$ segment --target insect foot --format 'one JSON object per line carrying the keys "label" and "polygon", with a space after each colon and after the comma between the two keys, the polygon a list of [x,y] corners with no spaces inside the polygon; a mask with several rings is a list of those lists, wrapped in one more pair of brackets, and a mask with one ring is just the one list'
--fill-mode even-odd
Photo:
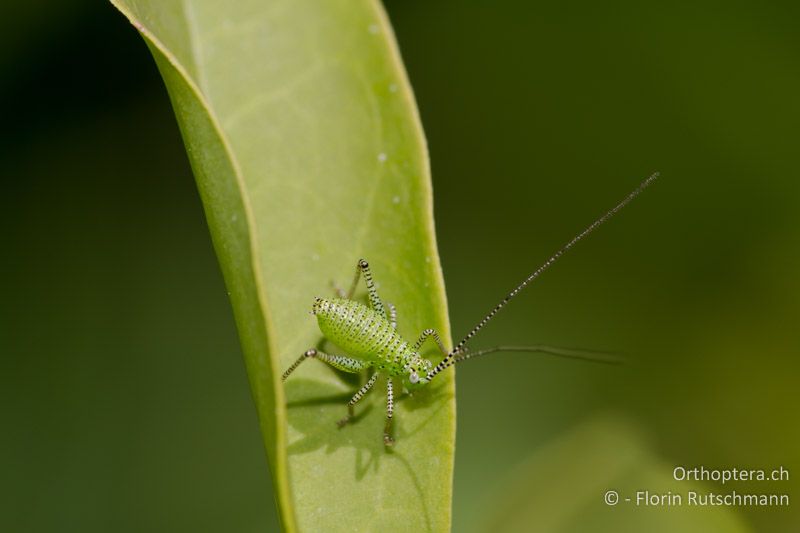
{"label": "insect foot", "polygon": [[318,354],[317,350],[312,348],[303,353],[298,360],[294,363],[283,373],[282,377],[282,381],[285,381],[292,372],[304,361],[308,358],[315,358]]}

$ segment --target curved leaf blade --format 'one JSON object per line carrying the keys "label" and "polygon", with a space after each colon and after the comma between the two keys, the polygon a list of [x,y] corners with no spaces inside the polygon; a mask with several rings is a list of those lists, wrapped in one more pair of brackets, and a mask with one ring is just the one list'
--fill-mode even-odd
{"label": "curved leaf blade", "polygon": [[334,422],[344,414],[343,403],[357,384],[313,361],[301,367],[283,389],[279,374],[304,350],[322,341],[313,319],[308,314],[313,297],[330,293],[330,281],[346,286],[359,256],[369,258],[383,298],[398,306],[400,332],[410,339],[427,327],[434,327],[449,339],[445,296],[434,236],[427,152],[414,103],[387,20],[380,6],[371,1],[238,2],[226,5],[208,1],[113,1],[133,23],[149,44],[170,93],[205,207],[213,239],[232,299],[285,530],[364,531],[401,528],[419,531],[449,530],[454,430],[454,409],[452,372],[426,390],[398,402],[395,418],[396,448],[386,453],[381,440],[384,408],[382,394],[372,393],[360,405],[363,415],[352,425],[337,431]]}

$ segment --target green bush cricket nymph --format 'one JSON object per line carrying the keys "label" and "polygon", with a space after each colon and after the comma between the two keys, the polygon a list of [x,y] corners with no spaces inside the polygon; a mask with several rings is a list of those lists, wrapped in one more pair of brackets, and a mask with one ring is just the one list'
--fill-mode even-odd
{"label": "green bush cricket nymph", "polygon": [[[341,428],[354,417],[354,407],[373,386],[381,374],[386,376],[387,392],[386,421],[383,438],[385,446],[394,444],[391,429],[394,407],[394,378],[400,379],[406,390],[412,391],[428,384],[441,372],[450,366],[474,357],[502,351],[536,352],[566,357],[602,362],[615,362],[614,359],[583,351],[543,346],[500,346],[471,351],[465,346],[505,305],[580,240],[614,215],[638,195],[659,176],[655,172],[617,204],[562,247],[507,295],[450,351],[446,349],[438,333],[432,329],[425,329],[413,344],[406,341],[396,330],[397,314],[394,306],[381,300],[374,283],[368,262],[364,259],[358,260],[355,276],[348,292],[340,291],[337,298],[316,298],[311,311],[318,319],[319,328],[325,337],[349,355],[332,355],[313,348],[306,351],[282,374],[283,381],[306,359],[315,358],[347,373],[358,373],[372,368],[372,373],[366,383],[357,391],[348,404],[348,414],[337,423]],[[432,338],[444,358],[436,365],[419,355],[423,344]],[[361,275],[365,279],[369,306],[352,299]]]}

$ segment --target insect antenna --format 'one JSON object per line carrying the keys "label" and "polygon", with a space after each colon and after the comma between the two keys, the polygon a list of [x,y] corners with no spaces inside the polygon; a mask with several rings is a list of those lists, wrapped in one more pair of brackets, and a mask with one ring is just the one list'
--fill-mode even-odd
{"label": "insect antenna", "polygon": [[[583,238],[612,217],[635,198],[658,177],[659,173],[655,172],[642,182],[619,203],[596,220],[562,247],[537,269],[524,280],[494,307],[454,348],[449,354],[428,373],[427,380],[432,379],[435,375],[456,362],[457,356],[466,354],[465,345],[512,299],[563,255],[567,251]],[[480,352],[473,352],[472,358]],[[466,356],[458,360],[466,360]]]}
{"label": "insect antenna", "polygon": [[534,345],[530,346],[499,346],[472,351],[465,347],[462,352],[454,356],[452,365],[472,358],[497,352],[515,352],[538,353],[591,362],[613,365],[623,364],[624,360],[619,354],[609,352],[590,350],[557,347],[541,345]]}

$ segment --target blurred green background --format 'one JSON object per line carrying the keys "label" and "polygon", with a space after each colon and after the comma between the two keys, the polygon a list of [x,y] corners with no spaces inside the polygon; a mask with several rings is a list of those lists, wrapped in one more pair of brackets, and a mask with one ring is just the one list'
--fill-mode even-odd
{"label": "blurred green background", "polygon": [[[614,350],[628,354],[629,364],[614,368],[510,353],[465,364],[458,371],[458,427],[453,531],[536,530],[545,515],[567,530],[639,531],[718,530],[793,531],[800,529],[798,507],[703,510],[682,520],[684,510],[603,506],[604,490],[663,489],[674,467],[800,469],[800,331],[800,173],[797,169],[800,79],[800,5],[792,2],[592,3],[467,2],[393,0],[386,3],[414,86],[431,151],[438,235],[455,335],[462,335],[517,282],[654,169],[664,176],[650,191],[551,270],[486,328],[476,345],[540,343]],[[277,528],[266,464],[229,305],[174,117],[154,63],[139,36],[109,4],[85,1],[62,3],[40,1],[1,8],[0,61],[4,124],[0,148],[2,245],[0,315],[1,531],[271,531]],[[797,480],[698,486],[719,492],[797,493]],[[543,509],[548,492],[561,495]]]}

